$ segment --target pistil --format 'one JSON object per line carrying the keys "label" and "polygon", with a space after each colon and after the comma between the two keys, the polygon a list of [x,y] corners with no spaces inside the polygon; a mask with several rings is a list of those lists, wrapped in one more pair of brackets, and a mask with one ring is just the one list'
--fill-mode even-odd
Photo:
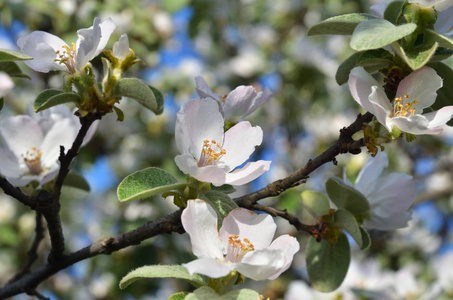
{"label": "pistil", "polygon": [[34,175],[38,175],[43,172],[43,168],[42,168],[40,159],[42,154],[42,152],[38,149],[36,147],[32,147],[30,151],[29,149],[25,154],[22,155],[27,166],[30,172],[30,174]]}
{"label": "pistil", "polygon": [[198,166],[200,167],[212,165],[215,165],[220,158],[224,155],[226,154],[226,150],[221,147],[220,143],[219,143],[214,140],[208,141],[210,140],[204,140],[203,145],[202,151],[198,162]]}
{"label": "pistil", "polygon": [[242,241],[237,234],[235,235],[231,234],[228,240],[228,244],[227,255],[226,257],[228,261],[233,262],[233,263],[240,262],[246,253],[250,252],[255,250],[253,244],[246,238],[245,237]]}

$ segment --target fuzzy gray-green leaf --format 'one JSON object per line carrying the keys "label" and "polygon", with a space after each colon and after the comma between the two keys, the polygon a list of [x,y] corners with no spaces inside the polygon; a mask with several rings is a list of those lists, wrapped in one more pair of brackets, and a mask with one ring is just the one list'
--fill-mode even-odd
{"label": "fuzzy gray-green leaf", "polygon": [[348,14],[332,17],[323,21],[320,23],[310,28],[307,33],[308,36],[313,35],[329,34],[344,35],[348,35],[352,34],[357,25],[362,22],[368,20],[373,19],[377,19],[375,15],[360,13],[351,13],[353,14]]}
{"label": "fuzzy gray-green leaf", "polygon": [[39,94],[35,101],[33,105],[33,109],[35,112],[39,112],[54,106],[62,104],[71,102],[76,103],[81,103],[81,96],[78,94],[70,92],[71,93],[66,93],[62,91],[58,90],[49,89],[44,91]]}

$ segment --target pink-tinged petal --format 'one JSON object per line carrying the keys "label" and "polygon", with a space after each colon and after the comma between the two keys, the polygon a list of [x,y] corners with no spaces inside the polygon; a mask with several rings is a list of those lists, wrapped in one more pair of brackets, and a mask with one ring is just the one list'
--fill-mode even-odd
{"label": "pink-tinged petal", "polygon": [[372,87],[372,92],[369,97],[370,102],[373,106],[373,110],[371,111],[376,117],[378,121],[390,131],[392,130],[388,121],[389,117],[393,110],[383,90],[375,86]]}
{"label": "pink-tinged petal", "polygon": [[262,129],[258,126],[252,127],[249,122],[243,121],[230,128],[225,134],[223,146],[227,153],[219,160],[227,167],[227,171],[230,171],[247,160],[254,151],[256,146],[261,144],[263,137]]}
{"label": "pink-tinged petal", "polygon": [[41,143],[43,139],[43,134],[39,126],[35,120],[28,116],[24,115],[12,117],[7,117],[0,122],[0,134],[2,137],[3,141],[10,150],[15,155],[18,160],[24,158],[21,156],[34,147],[40,150]]}
{"label": "pink-tinged petal", "polygon": [[[438,76],[434,69],[428,67],[424,67],[413,72],[399,83],[396,95],[396,97],[403,97],[404,101],[404,95],[408,95],[411,98],[407,99],[411,102],[417,99],[417,104],[412,107],[416,108],[415,114],[421,114],[424,108],[431,106],[435,101],[437,97],[437,90],[442,87],[442,78]],[[407,104],[407,101],[403,102]]]}
{"label": "pink-tinged petal", "polygon": [[355,188],[367,197],[372,193],[376,184],[377,179],[381,174],[384,168],[388,167],[388,158],[387,153],[383,152],[379,152],[374,158],[370,157],[365,165],[360,172],[356,180],[355,184]]}
{"label": "pink-tinged petal", "polygon": [[42,151],[41,164],[44,168],[48,168],[56,164],[57,161],[60,154],[60,146],[63,146],[66,152],[70,149],[76,137],[78,130],[73,120],[69,119],[63,119],[54,124],[47,133],[42,142],[40,150]]}
{"label": "pink-tinged petal", "polygon": [[203,201],[198,199],[187,201],[187,206],[182,213],[181,217],[181,221],[185,231],[189,234],[192,246],[193,253],[198,257],[201,258],[223,259],[224,248],[220,239],[217,226],[217,216],[213,208]]}
{"label": "pink-tinged petal", "polygon": [[243,168],[237,169],[232,172],[226,174],[225,183],[232,185],[242,185],[250,182],[257,178],[269,170],[270,165],[272,161],[267,161],[259,160],[261,161],[251,162],[247,163]]}
{"label": "pink-tinged petal", "polygon": [[197,94],[200,99],[207,98],[211,98],[217,101],[221,100],[220,99],[219,95],[216,94],[212,92],[212,91],[202,76],[196,76],[195,78],[196,86],[196,90]]}
{"label": "pink-tinged petal", "polygon": [[4,97],[9,91],[13,88],[14,84],[11,78],[7,73],[3,72],[0,71],[0,98]]}
{"label": "pink-tinged petal", "polygon": [[267,88],[265,88],[264,91],[259,92],[255,98],[253,99],[251,104],[248,110],[243,116],[247,116],[254,112],[257,109],[268,101],[272,96],[272,95],[271,91]]}
{"label": "pink-tinged petal", "polygon": [[422,115],[428,120],[429,124],[427,127],[432,128],[445,125],[452,117],[453,115],[453,106],[446,106],[436,111],[424,114]]}
{"label": "pink-tinged petal", "polygon": [[270,244],[275,233],[276,225],[272,217],[267,214],[258,214],[249,210],[241,208],[236,208],[229,213],[225,218],[222,224],[222,227],[219,232],[220,233],[220,237],[225,247],[227,247],[230,235],[237,235],[242,241],[246,238],[251,242],[256,250],[266,249]]}
{"label": "pink-tinged petal", "polygon": [[57,56],[55,51],[61,51],[65,50],[63,47],[68,45],[63,40],[56,36],[46,32],[40,31],[35,31],[28,35],[20,37],[17,41],[17,43],[21,53],[31,56],[34,60],[28,60],[24,61],[25,64],[36,71],[46,73],[52,70],[68,71],[66,66],[55,61]]}
{"label": "pink-tinged petal", "polygon": [[231,263],[224,263],[218,260],[210,258],[201,258],[182,265],[184,267],[188,270],[190,274],[196,273],[208,276],[212,278],[218,278],[223,277],[227,275],[235,269],[235,264]]}
{"label": "pink-tinged petal", "polygon": [[372,86],[380,86],[378,82],[362,67],[356,67],[351,70],[348,82],[351,93],[356,102],[362,106],[366,111],[373,113],[374,109],[373,105],[370,103],[369,96],[372,92]]}
{"label": "pink-tinged petal", "polygon": [[122,34],[119,39],[119,41],[114,43],[112,50],[113,50],[113,55],[120,60],[124,60],[124,59],[129,52],[129,42],[127,34]]}
{"label": "pink-tinged petal", "polygon": [[442,128],[437,127],[429,128],[429,123],[426,117],[422,115],[413,115],[409,117],[395,117],[391,119],[392,124],[398,127],[401,131],[409,133],[416,135],[427,134],[437,134],[441,132]]}
{"label": "pink-tinged petal", "polygon": [[225,104],[223,108],[224,112],[225,119],[235,118],[236,119],[243,117],[250,107],[254,98],[258,95],[255,90],[252,86],[239,86],[229,93],[225,101]]}
{"label": "pink-tinged petal", "polygon": [[222,143],[224,136],[224,121],[223,117],[219,111],[218,103],[214,100],[205,98],[207,99],[194,99],[185,104],[177,114],[176,135],[176,140],[179,150],[183,153],[191,153],[196,159],[200,158],[204,140],[214,140],[217,142]]}
{"label": "pink-tinged petal", "polygon": [[273,276],[279,272],[279,271],[285,264],[286,259],[283,252],[279,250],[273,250],[265,249],[263,250],[258,250],[247,253],[244,257],[241,262],[237,264],[236,269],[238,271],[245,276],[254,280],[265,280]]}
{"label": "pink-tinged petal", "polygon": [[217,186],[220,186],[224,184],[226,179],[225,171],[221,168],[215,165],[202,167],[198,167],[196,160],[189,154],[184,154],[182,155],[178,155],[175,157],[175,161],[178,167],[184,174],[188,174],[193,177],[200,181],[209,182]]}
{"label": "pink-tinged petal", "polygon": [[282,251],[285,259],[285,263],[284,264],[277,273],[267,279],[273,280],[280,276],[280,274],[287,270],[290,266],[292,262],[294,256],[300,249],[299,243],[296,238],[288,235],[283,235],[275,239],[271,244],[268,249],[271,250],[277,250]]}
{"label": "pink-tinged petal", "polygon": [[86,29],[81,29],[77,31],[78,39],[76,43],[76,66],[78,70],[85,66],[88,62],[98,55],[105,47],[111,35],[115,28],[115,25],[110,18],[106,19],[102,23],[100,18],[96,17],[91,27]]}
{"label": "pink-tinged petal", "polygon": [[23,161],[18,160],[18,158],[14,156],[14,154],[6,148],[0,148],[0,162],[1,160],[0,169],[0,174],[6,177],[10,177],[17,178],[21,176],[23,174],[29,170]]}

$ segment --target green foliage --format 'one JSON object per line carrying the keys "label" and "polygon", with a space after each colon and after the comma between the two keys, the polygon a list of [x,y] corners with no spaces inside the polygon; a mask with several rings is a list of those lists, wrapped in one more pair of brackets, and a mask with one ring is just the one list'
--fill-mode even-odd
{"label": "green foliage", "polygon": [[10,77],[24,78],[31,79],[28,75],[24,74],[16,63],[11,61],[3,61],[5,62],[0,62],[0,71],[7,73]]}
{"label": "green foliage", "polygon": [[130,272],[125,276],[122,279],[119,284],[119,288],[124,289],[132,283],[140,279],[145,278],[173,278],[182,279],[190,283],[196,287],[200,287],[207,284],[205,278],[200,275],[196,274],[190,275],[186,268],[182,266],[176,265],[154,265],[150,266],[144,266],[136,269]]}
{"label": "green foliage", "polygon": [[362,234],[359,226],[354,216],[348,211],[340,208],[335,213],[334,217],[335,225],[349,233],[354,240],[358,245],[361,249],[363,245],[363,243]]}
{"label": "green foliage", "polygon": [[229,194],[235,192],[236,190],[232,185],[226,184],[225,184],[221,186],[215,186],[211,184],[211,189],[217,191],[227,194]]}
{"label": "green foliage", "polygon": [[149,86],[145,83],[139,79],[135,78],[123,78],[116,83],[114,90],[114,96],[119,97],[128,97],[135,100],[156,114],[161,114],[163,110],[164,102],[164,98],[161,92],[154,88]]}
{"label": "green foliage", "polygon": [[424,47],[414,48],[416,49],[406,51],[402,48],[400,44],[396,43],[393,44],[393,48],[398,54],[412,70],[416,70],[422,67],[429,62],[429,61],[435,53],[438,47],[438,43],[437,42],[429,48]]}
{"label": "green foliage", "polygon": [[341,179],[334,177],[330,177],[326,183],[326,190],[329,197],[335,205],[339,208],[343,208],[347,210],[355,216],[361,216],[367,214],[370,210],[370,206],[367,200],[360,192],[348,185],[344,183]]}
{"label": "green foliage", "polygon": [[236,203],[227,195],[225,193],[213,190],[208,190],[210,191],[206,191],[199,195],[199,198],[207,202],[213,207],[216,212],[218,220],[218,225],[221,226],[223,220],[228,214],[232,210],[238,207]]}
{"label": "green foliage", "polygon": [[307,191],[301,192],[302,204],[303,209],[307,211],[314,219],[316,219],[323,215],[327,213],[330,208],[329,202],[327,198],[324,194],[312,191]]}
{"label": "green foliage", "polygon": [[339,287],[345,278],[350,262],[350,247],[346,235],[341,232],[336,242],[332,244],[324,240],[318,243],[313,237],[310,237],[306,249],[305,255],[308,274],[313,287],[322,292],[329,292],[333,291]]}
{"label": "green foliage", "polygon": [[82,100],[79,94],[73,93],[72,92],[66,93],[60,90],[48,89],[40,93],[34,102],[33,109],[35,112],[39,112],[54,106],[62,104],[71,102],[80,104]]}
{"label": "green foliage", "polygon": [[369,50],[361,52],[357,52],[353,54],[340,64],[335,76],[336,80],[339,85],[343,85],[348,81],[350,72],[354,67],[359,66],[363,66],[367,72],[372,73],[382,68],[388,67],[391,62],[387,51],[380,49],[375,50]]}
{"label": "green foliage", "polygon": [[216,291],[209,287],[203,286],[186,296],[185,300],[260,300],[260,295],[256,291],[249,289],[234,290],[222,295],[217,294]]}
{"label": "green foliage", "polygon": [[344,35],[351,35],[358,24],[364,21],[376,19],[379,18],[371,14],[357,13],[352,13],[333,17],[329,18],[310,28],[307,33],[308,36],[315,35],[327,34]]}
{"label": "green foliage", "polygon": [[90,191],[90,187],[88,183],[85,178],[81,175],[77,173],[73,172],[71,172],[66,175],[63,185],[69,187],[71,187],[83,190],[88,192]]}
{"label": "green foliage", "polygon": [[25,60],[29,60],[33,59],[33,58],[27,55],[13,51],[5,49],[0,49],[0,62],[9,61],[13,61],[17,60],[21,61]]}
{"label": "green foliage", "polygon": [[369,248],[371,244],[371,239],[367,231],[361,227],[359,227],[361,232],[362,240],[362,245],[361,250],[365,250]]}
{"label": "green foliage", "polygon": [[184,300],[185,298],[188,294],[188,292],[178,292],[180,293],[176,293],[170,296],[167,300]]}
{"label": "green foliage", "polygon": [[425,31],[424,36],[424,44],[431,45],[437,42],[440,48],[441,47],[447,48],[449,49],[453,49],[453,39],[452,39],[437,32],[429,29]]}
{"label": "green foliage", "polygon": [[354,30],[350,44],[353,49],[359,51],[381,48],[409,35],[415,31],[417,27],[417,25],[410,23],[398,26],[394,25],[388,21],[383,19],[375,19],[361,22]]}
{"label": "green foliage", "polygon": [[397,24],[397,20],[401,13],[404,2],[405,1],[393,1],[389,3],[384,13],[384,18],[394,24]]}
{"label": "green foliage", "polygon": [[168,172],[162,169],[154,167],[150,167],[136,172],[126,177],[119,185],[117,191],[118,200],[122,202],[133,200],[141,199],[166,192],[167,191],[183,189],[188,184],[184,183],[178,183],[176,179]]}

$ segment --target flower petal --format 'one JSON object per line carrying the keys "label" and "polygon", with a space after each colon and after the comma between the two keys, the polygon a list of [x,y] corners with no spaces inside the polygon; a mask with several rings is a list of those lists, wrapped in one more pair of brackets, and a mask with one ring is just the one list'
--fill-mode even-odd
{"label": "flower petal", "polygon": [[399,128],[401,131],[417,135],[426,134],[437,134],[441,132],[442,128],[437,127],[429,128],[429,123],[427,118],[423,115],[413,115],[409,117],[395,117],[391,119],[391,123]]}
{"label": "flower petal", "polygon": [[68,45],[63,40],[56,36],[46,32],[40,31],[35,31],[28,35],[21,37],[16,41],[21,53],[31,56],[34,60],[27,60],[23,62],[35,71],[47,73],[52,70],[68,71],[66,66],[55,61],[57,56],[55,51],[64,51],[63,47]]}
{"label": "flower petal", "polygon": [[17,178],[19,177],[23,174],[28,171],[28,168],[22,160],[22,163],[18,160],[10,150],[6,148],[0,148],[0,161],[2,162],[0,165],[0,172],[3,176]]}
{"label": "flower petal", "polygon": [[120,60],[123,60],[129,52],[129,42],[127,34],[122,34],[119,39],[119,41],[115,42],[112,49],[113,49],[113,55]]}
{"label": "flower petal", "polygon": [[207,98],[211,98],[217,101],[221,100],[220,99],[219,95],[216,94],[212,92],[212,91],[202,76],[196,76],[195,78],[196,86],[196,90],[197,94],[200,99]]}
{"label": "flower petal", "polygon": [[226,184],[235,185],[242,185],[250,182],[257,178],[269,170],[270,165],[272,161],[267,161],[259,160],[259,161],[247,163],[244,167],[235,170],[232,172],[224,174],[226,175],[225,182]]}
{"label": "flower petal", "polygon": [[441,12],[438,11],[438,16],[436,22],[434,25],[435,32],[436,31],[445,35],[449,37],[453,36],[453,18],[450,17],[453,15],[453,6],[450,6],[449,8]]}
{"label": "flower petal", "polygon": [[0,134],[2,137],[5,144],[16,157],[18,160],[23,159],[22,155],[29,151],[33,147],[40,149],[41,143],[43,139],[43,134],[37,122],[29,116],[23,115],[12,117],[5,117],[0,123]]}
{"label": "flower petal", "polygon": [[277,273],[267,279],[272,280],[277,278],[282,273],[287,270],[290,266],[292,262],[294,256],[300,249],[299,243],[296,238],[288,235],[283,235],[275,239],[272,243],[268,249],[271,250],[278,250],[282,251],[285,259],[285,263],[284,264]]}
{"label": "flower petal", "polygon": [[363,226],[368,229],[376,229],[385,231],[392,230],[400,228],[404,228],[408,226],[408,222],[412,219],[412,213],[408,211],[404,211],[397,214],[388,215],[384,217],[382,216],[372,216],[372,220],[364,220]]}
{"label": "flower petal", "polygon": [[418,103],[412,107],[416,108],[415,114],[421,114],[424,108],[431,106],[435,102],[437,95],[437,90],[442,87],[442,78],[438,76],[434,69],[427,67],[423,67],[413,72],[399,83],[396,95],[396,97],[403,97],[407,94],[410,98],[409,102],[414,101],[416,98]]}
{"label": "flower petal", "polygon": [[392,130],[389,123],[389,117],[393,110],[389,101],[383,89],[376,87],[378,86],[373,86],[372,91],[369,97],[370,102],[373,107],[373,111],[369,111],[376,116],[377,120],[390,131]]}
{"label": "flower petal", "polygon": [[254,280],[264,280],[269,278],[273,276],[278,273],[281,268],[285,265],[286,259],[283,251],[277,250],[273,250],[265,249],[263,250],[258,250],[247,253],[244,257],[241,262],[237,264],[236,269],[238,271],[245,276],[250,278]]}
{"label": "flower petal", "polygon": [[224,115],[225,119],[235,118],[234,119],[242,118],[249,109],[251,105],[254,98],[256,98],[257,94],[255,90],[252,86],[239,86],[229,93],[225,101],[224,110]]}
{"label": "flower petal", "polygon": [[374,158],[370,157],[365,165],[360,172],[356,180],[354,187],[368,198],[371,193],[373,193],[378,177],[380,176],[384,168],[388,167],[388,157],[386,152],[379,152]]}
{"label": "flower petal", "polygon": [[193,253],[198,257],[201,258],[223,259],[224,248],[220,239],[217,226],[217,216],[213,208],[203,201],[198,199],[187,201],[187,206],[182,213],[181,217],[181,221],[185,231],[189,234],[192,246]]}
{"label": "flower petal", "polygon": [[272,96],[272,95],[271,91],[267,88],[265,88],[264,91],[259,92],[255,98],[253,99],[251,104],[248,110],[243,116],[244,117],[249,115],[255,111],[257,109],[268,101]]}
{"label": "flower petal", "polygon": [[184,174],[188,174],[193,177],[200,181],[209,182],[217,186],[225,184],[226,177],[225,171],[221,168],[215,165],[202,167],[198,167],[196,160],[189,154],[185,154],[181,155],[177,155],[175,158],[175,161],[178,167]]}
{"label": "flower petal", "polygon": [[423,115],[428,121],[429,123],[428,128],[432,128],[445,125],[451,118],[453,115],[453,106],[446,106],[436,111],[424,114]]}
{"label": "flower petal", "polygon": [[242,208],[236,208],[229,213],[225,218],[222,224],[222,227],[219,232],[224,247],[228,247],[228,240],[231,235],[237,235],[242,241],[246,238],[251,242],[256,250],[266,249],[270,244],[275,233],[276,225],[272,217],[267,214],[258,214],[252,211]]}
{"label": "flower petal", "polygon": [[110,18],[106,19],[102,23],[100,18],[96,17],[93,22],[93,26],[85,29],[80,29],[77,31],[78,39],[76,43],[76,66],[78,70],[85,66],[88,62],[98,55],[105,47],[111,35],[115,28],[115,25]]}
{"label": "flower petal", "polygon": [[375,183],[376,187],[373,194],[369,199],[373,215],[374,214],[385,216],[390,214],[408,210],[414,203],[416,195],[416,189],[413,177],[405,173],[391,173],[381,178]]}
{"label": "flower petal", "polygon": [[246,161],[254,151],[256,146],[261,144],[263,137],[262,129],[258,126],[252,127],[250,123],[246,121],[243,121],[230,128],[225,134],[223,146],[227,153],[219,160],[227,166],[227,172],[233,170],[236,166],[240,165]]}
{"label": "flower petal", "polygon": [[236,264],[230,263],[224,263],[218,260],[210,258],[200,258],[185,264],[181,264],[188,270],[191,275],[196,273],[208,276],[212,278],[218,278],[223,277],[227,275],[235,269]]}
{"label": "flower petal", "polygon": [[362,67],[356,67],[351,70],[348,82],[351,94],[357,103],[359,104],[367,111],[374,113],[374,106],[370,103],[369,96],[372,92],[372,86],[377,86],[379,89],[380,87],[379,83]]}
{"label": "flower petal", "polygon": [[4,97],[9,91],[13,88],[14,84],[11,78],[7,73],[0,71],[0,98]]}

